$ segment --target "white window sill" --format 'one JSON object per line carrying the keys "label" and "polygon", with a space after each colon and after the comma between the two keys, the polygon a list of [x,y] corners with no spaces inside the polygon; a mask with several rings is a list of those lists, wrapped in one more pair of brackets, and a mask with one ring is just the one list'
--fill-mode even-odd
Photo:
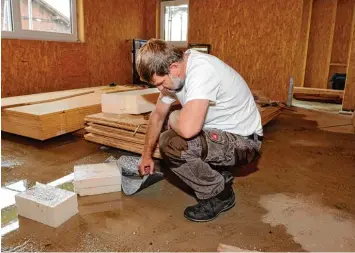
{"label": "white window sill", "polygon": [[4,31],[2,31],[1,34],[1,38],[9,39],[13,39],[34,40],[54,41],[63,42],[80,42],[76,36],[77,35],[71,34],[67,34],[57,33],[38,31],[24,31],[20,33]]}

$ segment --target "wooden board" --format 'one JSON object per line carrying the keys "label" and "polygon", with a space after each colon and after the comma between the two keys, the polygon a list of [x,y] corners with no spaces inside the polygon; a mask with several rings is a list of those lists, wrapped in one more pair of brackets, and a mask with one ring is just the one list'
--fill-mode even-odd
{"label": "wooden board", "polygon": [[[105,145],[141,154],[144,146],[145,138],[145,132],[135,133],[138,125],[141,124],[141,129],[146,129],[148,121],[143,116],[133,115],[126,115],[122,114],[120,115],[100,113],[95,115],[90,115],[85,118],[89,126],[85,128],[88,133],[84,136],[86,140]],[[262,107],[258,106],[262,119],[263,127],[282,112],[282,108],[278,106],[274,107],[272,106]],[[157,146],[154,157],[160,158],[159,150]]]}
{"label": "wooden board", "polygon": [[[119,141],[116,139],[102,136],[91,133],[84,135],[85,139],[92,142],[98,143],[104,145],[109,146],[128,151],[140,154],[142,154],[143,148],[143,147],[144,146],[135,144],[124,142]],[[156,149],[153,154],[153,157],[158,158],[162,158],[158,149]]]}
{"label": "wooden board", "polygon": [[19,106],[35,104],[46,102],[49,102],[58,100],[87,94],[92,93],[97,89],[100,87],[89,87],[91,88],[86,88],[69,90],[52,92],[27,95],[12,97],[2,98],[1,101],[1,108],[4,109],[6,108]]}
{"label": "wooden board", "polygon": [[103,125],[110,126],[122,129],[139,132],[140,133],[146,133],[148,121],[148,117],[143,115],[136,115],[122,114],[120,115],[116,114],[100,113],[96,113],[98,114],[90,115],[86,116],[85,119],[86,122],[91,122]]}
{"label": "wooden board", "polygon": [[287,101],[288,86],[290,78],[293,74],[294,68],[294,58],[298,42],[302,19],[302,0],[270,0],[266,1],[254,0],[223,1],[209,0],[189,0],[189,24],[188,39],[189,43],[204,43],[211,44],[211,53],[226,62],[243,76],[251,89],[261,89],[271,100]]}
{"label": "wooden board", "polygon": [[[84,127],[84,120],[85,116],[98,113],[101,111],[101,94],[105,91],[99,90],[99,92],[92,93],[45,103],[22,106],[4,109],[2,113],[1,129],[3,131],[28,137],[40,140],[44,140],[67,133],[78,130]],[[124,90],[124,86],[118,89]],[[111,89],[106,90],[111,92]],[[117,86],[115,89],[117,92]]]}
{"label": "wooden board", "polygon": [[128,142],[133,143],[139,145],[144,145],[145,141],[144,140],[144,136],[143,138],[127,136],[130,133],[133,135],[133,132],[129,132],[127,130],[125,134],[122,134],[122,130],[121,129],[121,133],[116,133],[116,132],[113,127],[109,130],[103,130],[96,128],[92,126],[88,126],[90,127],[86,127],[85,129],[87,132],[99,135],[116,139],[122,142]]}
{"label": "wooden board", "polygon": [[294,87],[294,92],[293,94],[294,98],[301,100],[320,101],[327,101],[332,102],[341,103],[344,95],[344,91],[340,90],[324,89],[311,88],[301,87]]}
{"label": "wooden board", "polygon": [[334,33],[337,7],[337,0],[314,0],[313,3],[311,23],[306,68],[304,87],[321,88],[327,88],[327,80],[329,72],[329,68],[331,57],[331,53]]}
{"label": "wooden board", "polygon": [[264,107],[258,108],[261,115],[262,123],[263,126],[267,125],[270,121],[277,117],[278,115],[282,113],[282,108],[278,106],[277,107],[273,107],[271,106],[269,107]]}
{"label": "wooden board", "polygon": [[347,65],[349,53],[349,49],[351,34],[351,30],[353,11],[354,6],[355,2],[354,0],[338,0],[336,19],[333,43],[331,61],[333,63],[338,63]]}
{"label": "wooden board", "polygon": [[302,21],[300,35],[298,43],[297,52],[295,58],[295,65],[294,76],[295,86],[299,86],[302,87],[304,86],[304,82],[306,67],[307,54],[308,48],[310,28],[312,12],[313,0],[304,0],[303,2]]}
{"label": "wooden board", "polygon": [[42,103],[55,101],[78,96],[93,93],[95,92],[100,93],[107,93],[123,91],[130,90],[136,90],[141,88],[139,86],[129,85],[120,85],[115,87],[103,86],[91,87],[85,88],[51,92],[20,96],[3,98],[1,100],[1,109],[6,109],[6,108],[22,106],[27,105],[38,104]]}
{"label": "wooden board", "polygon": [[155,88],[150,89],[138,90],[121,93],[111,93],[102,95],[101,100],[102,112],[106,113],[125,114],[139,114],[153,111],[155,109],[156,103],[158,99],[160,94],[159,90]]}
{"label": "wooden board", "polygon": [[346,85],[345,87],[343,104],[342,106],[343,110],[355,110],[355,6],[353,9],[352,34],[351,40],[351,44],[349,52],[348,64],[347,75]]}

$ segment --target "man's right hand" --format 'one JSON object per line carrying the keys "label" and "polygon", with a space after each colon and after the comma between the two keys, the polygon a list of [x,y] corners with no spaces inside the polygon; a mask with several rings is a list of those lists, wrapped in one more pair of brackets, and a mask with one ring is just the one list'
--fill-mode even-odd
{"label": "man's right hand", "polygon": [[147,156],[142,156],[141,159],[141,161],[138,168],[141,175],[142,176],[149,174],[153,174],[154,170],[154,162],[152,158],[153,157]]}

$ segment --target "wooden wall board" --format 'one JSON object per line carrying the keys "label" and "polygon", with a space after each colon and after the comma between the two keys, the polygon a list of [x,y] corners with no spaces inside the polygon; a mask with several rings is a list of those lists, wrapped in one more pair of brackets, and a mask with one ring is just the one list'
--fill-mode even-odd
{"label": "wooden wall board", "polygon": [[[127,0],[123,1],[113,0],[85,0],[83,6],[83,15],[84,31],[78,31],[85,36],[85,43],[31,40],[1,39],[2,83],[1,87],[2,97],[7,97],[63,90],[104,85],[114,82],[121,83],[132,83],[131,54],[131,39],[135,38],[148,39],[155,33],[155,26],[150,23],[153,11],[147,11],[146,7],[150,10],[155,6],[149,3],[153,0]],[[99,10],[106,15],[99,15]]]}
{"label": "wooden wall board", "polygon": [[304,86],[306,87],[319,88],[327,88],[327,81],[329,70],[335,25],[337,5],[337,0],[314,0],[313,3],[311,23],[310,33],[307,58]]}
{"label": "wooden wall board", "polygon": [[311,21],[312,12],[313,0],[304,0],[303,2],[302,21],[300,34],[298,42],[297,52],[295,58],[295,63],[294,78],[295,86],[298,86],[303,87],[304,83],[306,67],[307,54],[308,50],[309,37]]}
{"label": "wooden wall board", "polygon": [[338,0],[336,19],[333,43],[331,61],[333,63],[340,63],[347,64],[348,61],[351,32],[352,19],[354,6],[355,2],[354,0]]}
{"label": "wooden wall board", "polygon": [[212,48],[211,53],[227,63],[243,76],[251,89],[260,89],[269,97],[274,100],[286,101],[290,77],[293,75],[294,61],[301,25],[303,0],[290,1],[274,0],[265,1],[255,0],[234,0],[226,1],[204,0],[202,4],[200,0],[189,0],[189,20],[188,43],[204,43],[211,44]]}
{"label": "wooden wall board", "polygon": [[355,6],[353,9],[353,14],[352,29],[350,42],[351,44],[349,52],[348,62],[347,77],[345,88],[344,95],[343,105],[342,106],[343,110],[355,110]]}

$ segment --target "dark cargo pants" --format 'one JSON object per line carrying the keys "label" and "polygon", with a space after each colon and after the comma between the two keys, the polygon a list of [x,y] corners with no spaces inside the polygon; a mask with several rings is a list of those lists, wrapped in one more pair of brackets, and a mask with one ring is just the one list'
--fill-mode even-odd
{"label": "dark cargo pants", "polygon": [[160,151],[162,156],[169,164],[172,171],[183,181],[195,191],[197,198],[202,199],[207,199],[215,196],[224,190],[224,177],[215,169],[219,167],[223,168],[231,166],[238,166],[248,164],[258,157],[261,145],[261,142],[256,134],[248,138],[243,137],[238,135],[216,129],[204,129],[199,135],[191,139],[185,139],[180,136],[173,130],[167,130],[160,135],[159,142]]}

